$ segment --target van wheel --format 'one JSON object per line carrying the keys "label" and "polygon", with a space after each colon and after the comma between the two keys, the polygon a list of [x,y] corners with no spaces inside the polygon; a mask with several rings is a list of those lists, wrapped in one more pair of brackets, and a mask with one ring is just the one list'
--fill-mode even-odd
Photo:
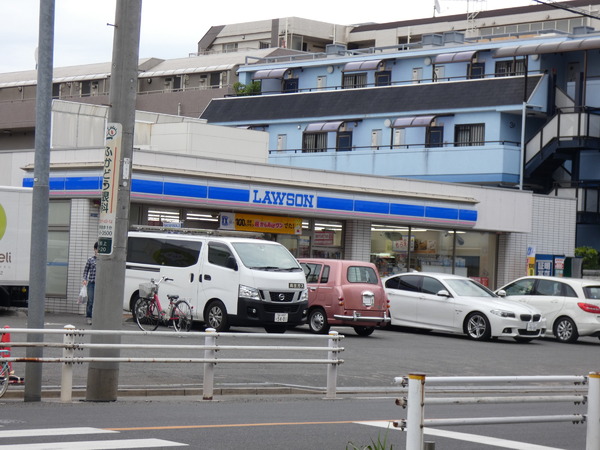
{"label": "van wheel", "polygon": [[316,308],[311,310],[309,314],[308,321],[309,327],[312,332],[318,334],[327,334],[330,328],[329,324],[328,324],[326,315],[324,310],[320,308]]}
{"label": "van wheel", "polygon": [[209,328],[214,328],[218,332],[225,332],[229,330],[229,326],[226,309],[221,301],[216,300],[211,302],[210,302],[205,311],[204,318],[205,325]]}
{"label": "van wheel", "polygon": [[353,327],[357,335],[364,337],[369,336],[374,332],[375,328],[375,327],[357,326]]}
{"label": "van wheel", "polygon": [[285,325],[266,325],[264,328],[267,333],[277,333],[282,334],[280,333],[285,333],[287,326]]}

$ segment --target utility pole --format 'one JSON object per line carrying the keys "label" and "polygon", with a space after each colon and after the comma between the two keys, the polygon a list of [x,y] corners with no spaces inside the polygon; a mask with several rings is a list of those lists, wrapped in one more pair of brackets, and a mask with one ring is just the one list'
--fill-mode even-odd
{"label": "utility pole", "polygon": [[[110,105],[106,134],[100,214],[99,243],[93,312],[93,330],[110,330],[121,329],[122,319],[122,303],[125,281],[127,238],[129,223],[131,180],[136,98],[137,92],[142,0],[116,0],[112,64],[109,99]],[[88,368],[86,401],[113,401],[117,400],[119,363],[103,362],[91,362]],[[120,349],[91,349],[89,357],[120,357]],[[120,336],[92,336],[92,343],[120,344]]]}
{"label": "utility pole", "polygon": [[[28,329],[44,329],[48,232],[49,178],[52,90],[54,34],[55,0],[48,0],[40,3],[37,73],[34,178],[32,205],[32,214],[35,210],[35,220],[32,220],[30,262],[30,281],[28,305]],[[27,361],[25,371],[26,382],[24,394],[24,402],[41,401],[42,375],[42,364]],[[33,359],[43,357],[43,347],[27,347],[26,356]],[[27,334],[27,342],[43,342],[43,334]]]}

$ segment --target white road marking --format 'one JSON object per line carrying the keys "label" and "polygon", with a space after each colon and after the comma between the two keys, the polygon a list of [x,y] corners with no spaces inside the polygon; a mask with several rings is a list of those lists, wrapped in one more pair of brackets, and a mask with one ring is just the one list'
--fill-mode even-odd
{"label": "white road marking", "polygon": [[19,437],[46,436],[69,435],[95,434],[114,433],[118,433],[118,431],[100,429],[91,427],[72,427],[68,428],[60,428],[38,429],[10,430],[6,430],[0,431],[0,438]]}
{"label": "white road marking", "polygon": [[[449,431],[430,428],[424,428],[424,434],[428,435],[471,442],[515,450],[565,450],[558,448],[545,446],[528,443],[524,443],[515,441],[472,434]],[[373,421],[369,422],[357,422],[355,423],[394,430],[401,431],[399,428],[394,427],[392,422],[388,421]]]}
{"label": "white road marking", "polygon": [[119,449],[152,448],[159,448],[181,446],[187,446],[187,444],[158,439],[129,439],[125,440],[110,440],[90,441],[68,442],[28,444],[14,445],[0,445],[0,449],[5,448],[13,450],[49,450],[69,450],[73,449],[82,450],[96,450]]}

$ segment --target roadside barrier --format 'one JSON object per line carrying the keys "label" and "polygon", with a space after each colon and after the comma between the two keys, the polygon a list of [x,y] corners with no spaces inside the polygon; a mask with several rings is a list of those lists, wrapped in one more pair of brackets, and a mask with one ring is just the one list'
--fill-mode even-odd
{"label": "roadside barrier", "polygon": [[[331,399],[336,397],[337,385],[337,367],[344,362],[338,355],[345,349],[338,344],[345,337],[332,330],[328,335],[249,333],[219,333],[210,328],[203,332],[189,332],[185,333],[162,331],[94,330],[78,329],[70,324],[61,329],[44,329],[10,328],[13,335],[22,334],[63,335],[63,342],[11,342],[11,347],[42,347],[63,349],[62,357],[50,357],[32,358],[11,356],[5,359],[11,362],[40,363],[62,363],[61,380],[61,402],[72,402],[73,378],[73,365],[94,362],[145,363],[199,363],[204,365],[203,390],[203,400],[212,400],[214,393],[214,383],[215,365],[220,364],[294,364],[327,365],[327,379],[326,398]],[[76,352],[91,348],[102,349],[134,350],[147,349],[180,350],[204,351],[204,357],[153,357],[147,358],[125,357],[94,357],[76,356]],[[139,344],[81,343],[86,337],[95,336],[105,336],[145,335],[159,339],[163,337],[176,337],[196,340],[204,338],[204,345],[184,344],[161,344],[157,343]],[[267,340],[280,339],[299,341],[328,341],[328,346],[281,346],[221,345],[217,342],[219,338],[238,340],[252,339]],[[286,358],[263,358],[259,357],[239,358],[225,358],[217,356],[232,350],[247,352],[286,352]],[[307,352],[319,352],[327,354],[325,358],[299,358],[294,356]]]}
{"label": "roadside barrier", "polygon": [[[472,377],[427,377],[423,374],[410,374],[406,377],[396,377],[394,382],[408,388],[407,397],[397,399],[396,404],[407,409],[406,418],[394,422],[394,426],[406,431],[406,450],[421,450],[425,447],[423,427],[466,425],[511,424],[555,422],[587,423],[586,450],[600,450],[600,373],[593,372],[586,376],[504,376]],[[587,414],[546,415],[542,416],[490,417],[425,419],[424,405],[434,405],[491,404],[510,403],[543,403],[545,402],[572,402],[576,404],[587,404]],[[548,386],[553,391],[558,391],[557,385],[569,383],[571,387],[587,385],[587,395],[521,395],[526,391],[531,393],[533,382],[538,386]],[[485,383],[510,384],[510,395],[487,397],[474,396],[472,384],[487,384]],[[425,384],[437,386],[462,384],[461,392],[467,395],[459,397],[446,397],[426,398],[425,393]],[[463,384],[470,384],[468,389]]]}

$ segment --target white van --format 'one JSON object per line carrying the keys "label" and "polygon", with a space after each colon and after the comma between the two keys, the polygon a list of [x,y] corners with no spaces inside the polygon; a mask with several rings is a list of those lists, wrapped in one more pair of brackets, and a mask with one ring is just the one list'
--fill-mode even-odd
{"label": "white van", "polygon": [[226,331],[230,325],[264,327],[267,332],[284,332],[287,327],[307,323],[308,297],[304,272],[295,258],[284,246],[278,243],[254,238],[135,231],[129,233],[123,309],[132,312],[135,301],[139,298],[139,285],[166,276],[174,281],[162,284],[159,295],[162,307],[168,306],[167,294],[174,295],[187,299],[192,307],[193,319],[219,331]]}

